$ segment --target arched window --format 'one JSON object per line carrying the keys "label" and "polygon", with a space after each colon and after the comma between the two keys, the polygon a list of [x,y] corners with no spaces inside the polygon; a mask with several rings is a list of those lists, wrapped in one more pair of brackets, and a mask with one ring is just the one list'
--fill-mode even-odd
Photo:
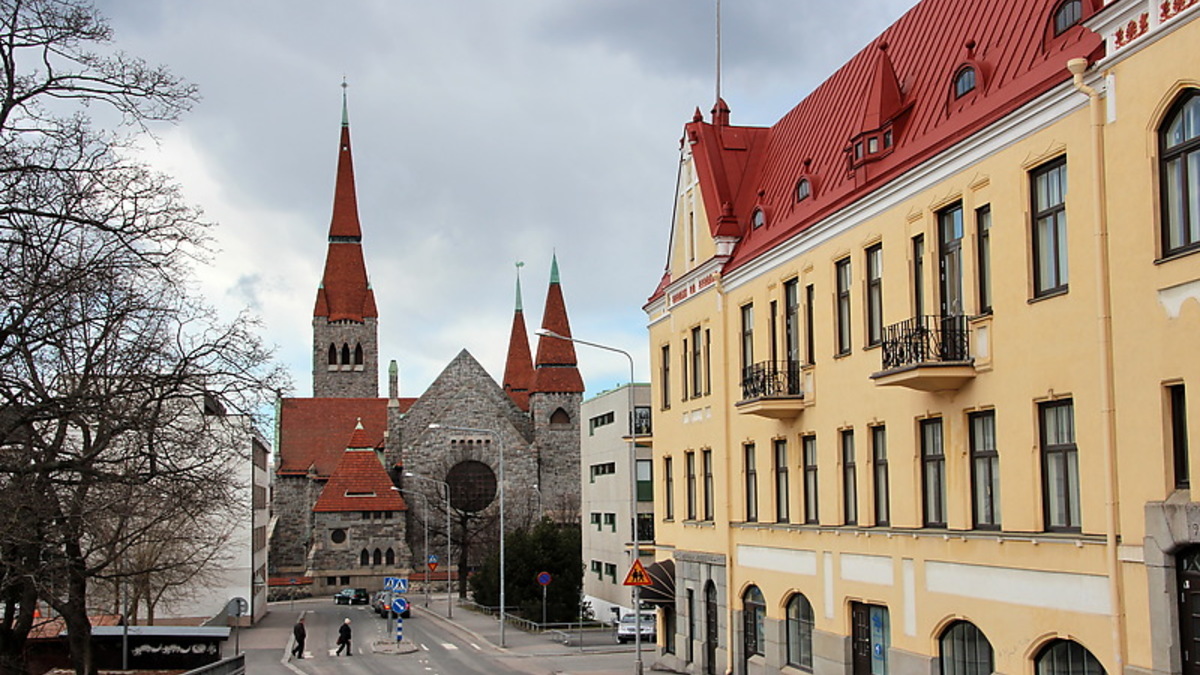
{"label": "arched window", "polygon": [[756,229],[759,228],[765,224],[765,213],[760,207],[752,213],[752,227]]}
{"label": "arched window", "polygon": [[564,409],[560,407],[553,412],[549,420],[551,425],[569,425],[571,422],[571,417]]}
{"label": "arched window", "polygon": [[796,185],[796,201],[799,202],[808,198],[811,193],[811,185],[808,179],[801,178]]}
{"label": "arched window", "polygon": [[385,564],[390,566],[395,564],[395,553],[393,548],[387,548],[385,555]]}
{"label": "arched window", "polygon": [[974,624],[966,621],[955,621],[944,631],[939,641],[941,668],[941,675],[990,675],[993,671],[993,649],[986,637]]}
{"label": "arched window", "polygon": [[354,353],[354,365],[363,365],[364,361],[364,354],[363,349],[360,343],[356,345]]}
{"label": "arched window", "polygon": [[383,555],[380,549],[376,548],[373,553],[373,565],[381,565],[383,561]]}
{"label": "arched window", "polygon": [[350,352],[348,344],[344,343],[341,350],[341,365],[350,365]]}
{"label": "arched window", "polygon": [[1200,90],[1190,89],[1182,94],[1171,108],[1159,130],[1163,212],[1162,217],[1162,253],[1164,257],[1176,253],[1200,247]]}
{"label": "arched window", "polygon": [[764,651],[765,633],[764,629],[765,611],[765,602],[762,594],[757,586],[751,586],[743,593],[743,635],[744,655],[747,659],[755,655],[762,655]]}
{"label": "arched window", "polygon": [[364,548],[361,552],[360,557],[360,565],[365,567],[370,565],[370,556],[368,550]]}
{"label": "arched window", "polygon": [[787,664],[808,672],[813,672],[813,639],[814,617],[812,606],[804,595],[797,593],[790,598],[787,605]]}
{"label": "arched window", "polygon": [[1082,17],[1082,0],[1066,0],[1057,7],[1054,16],[1054,28],[1056,36],[1061,34],[1073,26],[1079,23]]}
{"label": "arched window", "polygon": [[969,66],[965,66],[956,73],[954,80],[954,88],[955,98],[961,98],[976,88],[976,72],[974,68]]}
{"label": "arched window", "polygon": [[331,343],[329,347],[328,354],[328,365],[337,365],[337,349],[335,345]]}
{"label": "arched window", "polygon": [[1083,646],[1073,641],[1067,640],[1054,640],[1041,650],[1035,660],[1036,675],[1104,675],[1104,669],[1097,659]]}

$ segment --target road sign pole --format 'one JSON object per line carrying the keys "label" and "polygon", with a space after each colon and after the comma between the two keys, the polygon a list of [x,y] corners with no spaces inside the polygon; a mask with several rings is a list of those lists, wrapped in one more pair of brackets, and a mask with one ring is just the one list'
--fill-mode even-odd
{"label": "road sign pole", "polygon": [[542,630],[545,630],[545,626],[547,621],[547,589],[548,587],[544,585],[543,587],[542,618]]}

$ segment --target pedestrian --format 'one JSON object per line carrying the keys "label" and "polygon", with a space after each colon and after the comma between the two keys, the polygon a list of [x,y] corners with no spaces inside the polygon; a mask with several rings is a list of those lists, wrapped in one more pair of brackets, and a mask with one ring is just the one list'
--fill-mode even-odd
{"label": "pedestrian", "polygon": [[351,618],[346,618],[343,624],[339,628],[339,636],[337,641],[338,647],[336,655],[340,656],[344,648],[347,656],[352,656],[351,645],[351,636],[352,632],[350,626],[351,622]]}
{"label": "pedestrian", "polygon": [[294,626],[293,631],[294,639],[295,643],[292,650],[292,655],[299,659],[303,659],[304,648],[306,637],[306,629],[303,616],[301,617]]}

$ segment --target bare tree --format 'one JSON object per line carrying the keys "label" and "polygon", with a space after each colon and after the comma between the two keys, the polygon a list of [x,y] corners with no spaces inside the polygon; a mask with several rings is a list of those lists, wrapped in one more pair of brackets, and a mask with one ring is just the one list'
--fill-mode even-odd
{"label": "bare tree", "polygon": [[[150,122],[173,120],[196,101],[195,89],[164,70],[110,49],[111,30],[85,0],[0,0],[0,323],[0,564],[0,672],[22,672],[21,649],[32,625],[35,599],[49,604],[65,621],[74,669],[82,675],[94,673],[89,614],[96,606],[88,590],[95,580],[140,579],[146,598],[161,595],[169,577],[202,569],[210,561],[185,554],[203,543],[169,537],[185,523],[211,527],[238,485],[230,473],[230,455],[239,449],[223,416],[204,414],[206,397],[216,398],[236,414],[253,415],[287,382],[258,337],[256,323],[244,314],[224,323],[196,297],[189,268],[204,259],[208,224],[182,200],[174,182],[132,159],[131,150]],[[96,130],[87,112],[114,111],[119,122],[111,129]]]}

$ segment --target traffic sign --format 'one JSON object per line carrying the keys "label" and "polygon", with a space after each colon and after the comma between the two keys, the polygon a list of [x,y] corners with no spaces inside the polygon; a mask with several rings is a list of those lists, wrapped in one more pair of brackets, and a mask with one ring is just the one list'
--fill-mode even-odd
{"label": "traffic sign", "polygon": [[428,557],[427,562],[428,567],[431,572],[436,570],[438,566],[439,560],[438,556],[434,554],[430,554]]}
{"label": "traffic sign", "polygon": [[635,559],[623,583],[626,586],[648,586],[652,584],[652,580],[640,560]]}
{"label": "traffic sign", "polygon": [[385,577],[384,582],[384,590],[392,591],[398,593],[407,593],[409,586],[408,578],[396,577]]}
{"label": "traffic sign", "polygon": [[538,583],[544,587],[549,585],[552,580],[550,573],[543,571],[538,574],[536,578]]}
{"label": "traffic sign", "polygon": [[408,601],[404,598],[395,598],[392,603],[392,611],[397,614],[402,614],[406,611],[408,611],[409,605]]}

